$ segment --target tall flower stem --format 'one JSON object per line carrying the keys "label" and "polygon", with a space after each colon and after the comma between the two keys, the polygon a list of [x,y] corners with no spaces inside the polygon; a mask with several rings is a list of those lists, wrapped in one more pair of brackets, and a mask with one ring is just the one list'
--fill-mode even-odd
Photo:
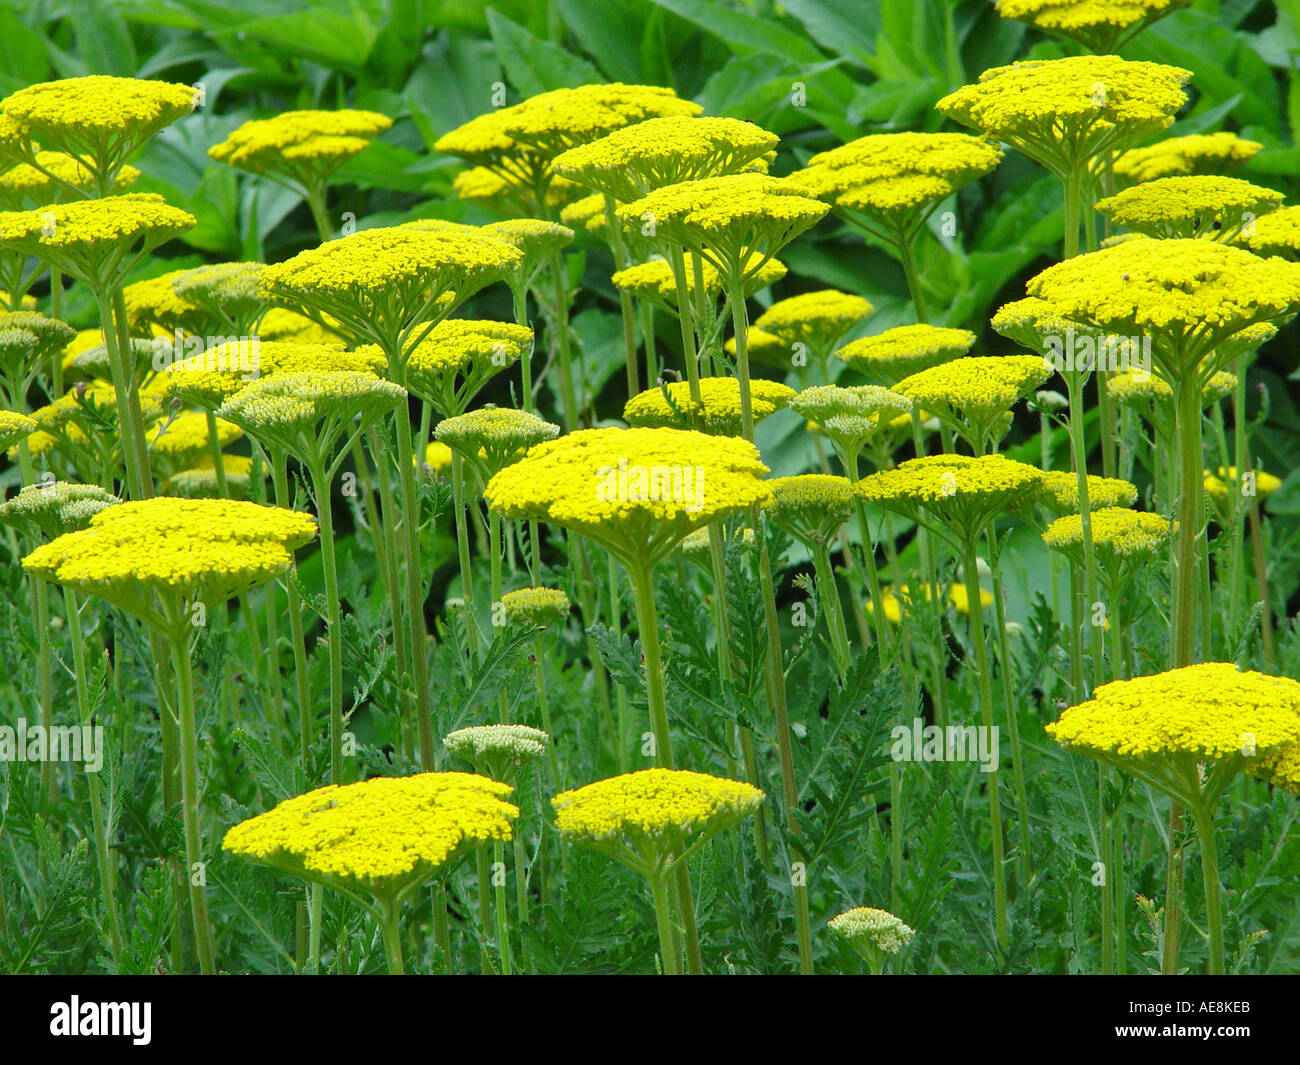
{"label": "tall flower stem", "polygon": [[[1072,373],[1066,378],[1069,407],[1069,434],[1079,500],[1084,567],[1083,584],[1087,613],[1091,614],[1097,601],[1097,565],[1092,534],[1091,511],[1087,478],[1087,451],[1083,421],[1083,382]],[[1091,648],[1091,682],[1094,687],[1102,681],[1104,662],[1102,646],[1104,633],[1102,625],[1093,624],[1090,616]],[[1080,690],[1075,696],[1081,699],[1084,693]]]}
{"label": "tall flower stem", "polygon": [[[993,701],[988,652],[981,612],[979,608],[980,596],[975,541],[972,537],[966,543],[963,566],[969,607],[967,613],[970,639],[975,655],[981,709],[984,727],[991,731],[995,727]],[[1003,838],[999,794],[999,772],[995,767],[988,775],[989,819],[993,865],[993,879],[996,935],[999,945],[1004,951],[1009,944]]]}
{"label": "tall flower stem", "polygon": [[452,453],[452,475],[458,557],[470,658],[477,663],[482,655],[481,638],[478,629],[467,524],[464,459],[458,454]]}
{"label": "tall flower stem", "polygon": [[[797,843],[801,834],[794,816],[798,806],[798,791],[787,700],[786,683],[771,561],[758,505],[750,508],[749,521],[759,545],[757,567],[762,589],[767,645],[768,691],[774,711],[776,735],[782,771],[783,797],[791,836]],[[748,323],[743,290],[739,276],[732,275],[726,283],[735,341],[743,437],[751,443],[754,439],[754,425],[752,409],[747,341]],[[791,880],[795,912],[801,975],[813,974],[812,938],[806,876],[795,876],[792,869]]]}
{"label": "tall flower stem", "polygon": [[307,466],[317,504],[324,586],[330,683],[330,715],[329,720],[331,784],[342,783],[343,685],[343,640],[342,611],[339,590],[335,536],[331,500],[330,480],[322,462],[314,461]]}
{"label": "tall flower stem", "polygon": [[897,245],[901,263],[914,307],[917,322],[924,325],[928,322],[927,308],[921,286],[914,253],[915,235],[902,236]]}
{"label": "tall flower stem", "polygon": [[[113,385],[126,474],[127,490],[132,499],[143,499],[152,496],[153,492],[143,428],[134,381],[133,369],[134,353],[130,346],[124,320],[119,322],[114,311],[119,295],[97,290],[96,295],[102,331],[108,356],[111,381]],[[122,336],[127,336],[127,348],[123,348]]]}
{"label": "tall flower stem", "polygon": [[[997,657],[999,665],[1000,691],[1011,740],[1013,764],[1012,768],[1017,810],[1017,831],[1019,850],[1017,866],[1022,886],[1028,884],[1032,870],[1030,854],[1029,817],[1023,748],[1020,734],[1019,717],[1013,696],[1011,679],[1012,663],[1006,632],[1005,590],[997,560],[994,530],[991,525],[987,531],[996,629]],[[982,609],[982,602],[968,603],[968,609]]]}
{"label": "tall flower stem", "polygon": [[[310,780],[310,749],[314,736],[312,696],[300,597],[292,582],[287,579],[285,583],[290,630],[295,667],[295,685],[298,704],[300,761],[305,778]],[[278,506],[292,510],[294,500],[290,494],[285,456],[281,453],[272,452],[270,458],[275,498]]]}
{"label": "tall flower stem", "polygon": [[1213,812],[1209,805],[1201,803],[1194,806],[1192,810],[1200,843],[1202,872],[1207,915],[1208,957],[1208,974],[1221,975],[1225,973],[1221,888],[1218,871]]}
{"label": "tall flower stem", "polygon": [[[626,381],[629,399],[640,391],[637,354],[635,314],[631,293],[620,287],[619,294],[626,365]],[[605,228],[614,262],[616,272],[628,267],[628,256],[623,242],[621,225],[616,214],[616,201],[612,195],[604,193]]]}
{"label": "tall flower stem", "polygon": [[175,675],[179,726],[182,797],[182,812],[190,906],[201,973],[208,975],[215,974],[214,951],[203,878],[203,845],[199,819],[199,780],[197,731],[193,676],[188,628],[181,603],[176,602],[171,605],[168,636]]}
{"label": "tall flower stem", "polygon": [[[373,426],[366,430],[367,447],[373,459],[382,515],[378,525],[379,534],[376,543],[383,543],[382,557],[378,560],[382,568],[392,623],[396,673],[399,678],[409,676],[409,628],[406,624],[401,599],[401,583],[398,573],[398,535],[399,513],[390,478],[390,464],[381,456],[377,431]],[[404,737],[408,737],[415,729],[413,695],[400,683],[397,687],[397,699]]]}
{"label": "tall flower stem", "polygon": [[565,431],[570,432],[577,428],[578,409],[572,371],[572,356],[568,317],[569,300],[567,278],[562,255],[558,249],[552,251],[550,256],[549,271],[552,277],[554,302],[552,327],[555,331],[559,357],[560,389],[562,412]]}
{"label": "tall flower stem", "polygon": [[[675,768],[668,722],[652,570],[649,565],[638,560],[624,559],[633,587],[639,631],[644,659],[651,727],[655,738],[657,761],[662,768]],[[702,974],[702,963],[687,862],[676,862],[674,877],[679,915],[682,922],[688,973]]]}
{"label": "tall flower stem", "polygon": [[380,930],[390,975],[404,975],[405,971],[398,911],[398,905],[390,901],[384,901],[377,912],[372,914],[376,919]]}
{"label": "tall flower stem", "polygon": [[206,410],[206,415],[210,454],[213,461],[218,493],[221,498],[229,498],[229,488],[219,436],[216,416],[214,411]]}
{"label": "tall flower stem", "polygon": [[823,542],[813,546],[814,570],[838,672],[842,684],[850,663],[850,650],[846,626],[838,590],[827,547]]}
{"label": "tall flower stem", "polygon": [[671,909],[666,879],[662,872],[656,872],[649,877],[651,887],[660,947],[661,961],[665,975],[680,975],[680,966],[673,934]]}

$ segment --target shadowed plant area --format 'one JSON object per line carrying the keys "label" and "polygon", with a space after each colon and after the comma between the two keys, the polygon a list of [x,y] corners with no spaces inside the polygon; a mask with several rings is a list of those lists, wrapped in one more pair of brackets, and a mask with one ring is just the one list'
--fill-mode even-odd
{"label": "shadowed plant area", "polygon": [[1294,0],[293,0],[8,1],[0,19],[0,972],[17,974],[540,975],[1300,974],[1300,363],[1300,8]]}

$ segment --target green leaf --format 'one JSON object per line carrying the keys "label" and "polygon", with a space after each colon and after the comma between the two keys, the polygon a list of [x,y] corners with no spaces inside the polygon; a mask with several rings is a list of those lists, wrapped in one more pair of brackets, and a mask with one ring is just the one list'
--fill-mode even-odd
{"label": "green leaf", "polygon": [[136,53],[128,28],[116,5],[102,0],[70,0],[69,11],[79,52],[85,65],[86,74],[132,75],[137,69]]}
{"label": "green leaf", "polygon": [[500,60],[510,82],[522,95],[529,96],[555,89],[603,82],[599,72],[589,63],[553,43],[539,39],[524,27],[489,7],[487,14],[490,31]]}
{"label": "green leaf", "polygon": [[698,25],[701,29],[718,37],[735,51],[760,51],[800,63],[822,63],[827,58],[801,35],[788,29],[772,19],[746,14],[711,0],[653,0],[656,4]]}

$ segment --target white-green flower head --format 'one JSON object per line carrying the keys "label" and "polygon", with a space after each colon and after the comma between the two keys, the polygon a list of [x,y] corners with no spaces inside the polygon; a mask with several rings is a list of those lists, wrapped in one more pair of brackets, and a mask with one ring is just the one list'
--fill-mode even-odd
{"label": "white-green flower head", "polygon": [[911,412],[913,403],[909,398],[882,386],[870,385],[846,387],[823,385],[805,389],[796,395],[789,405],[795,412],[820,426],[821,430],[836,446],[842,456],[855,457],[870,438],[893,418]]}
{"label": "white-green flower head", "polygon": [[24,487],[18,494],[0,506],[0,525],[11,526],[31,537],[53,539],[65,533],[85,528],[93,515],[106,508],[121,502],[119,498],[98,486],[65,482],[45,482]]}
{"label": "white-green flower head", "polygon": [[504,779],[525,764],[543,755],[551,742],[550,736],[542,730],[519,724],[496,724],[469,727],[453,731],[444,737],[444,744],[450,752],[465,759],[495,779]]}
{"label": "white-green flower head", "polygon": [[914,930],[900,919],[888,911],[867,907],[859,907],[840,914],[829,922],[829,928],[852,945],[857,952],[867,960],[875,972],[879,972],[885,956],[896,955],[909,944],[915,934]]}
{"label": "white-green flower head", "polygon": [[505,593],[501,600],[506,623],[512,627],[528,629],[542,629],[562,623],[571,613],[571,603],[565,592],[559,589],[544,587],[528,587]]}
{"label": "white-green flower head", "polygon": [[557,436],[560,427],[530,412],[491,406],[443,420],[435,428],[435,438],[463,456],[488,476],[520,458],[528,448]]}

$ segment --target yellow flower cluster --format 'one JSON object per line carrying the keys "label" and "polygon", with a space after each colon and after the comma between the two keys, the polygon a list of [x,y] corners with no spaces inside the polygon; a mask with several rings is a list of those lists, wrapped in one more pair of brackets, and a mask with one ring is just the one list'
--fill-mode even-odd
{"label": "yellow flower cluster", "polygon": [[626,203],[653,190],[685,181],[736,173],[749,169],[775,149],[779,137],[750,122],[727,118],[676,115],[647,119],[561,153],[552,161],[555,173]]}
{"label": "yellow flower cluster", "polygon": [[1046,732],[1063,745],[1091,753],[1137,759],[1169,755],[1187,755],[1206,760],[1261,756],[1300,739],[1300,683],[1287,678],[1240,670],[1232,663],[1209,662],[1098,686],[1091,700],[1065,710],[1058,722],[1046,725]]}
{"label": "yellow flower cluster", "polygon": [[[1230,492],[1227,482],[1237,483],[1237,471],[1235,466],[1220,467],[1213,474],[1208,470],[1204,470],[1204,489],[1221,507],[1229,504]],[[1255,470],[1254,475],[1254,497],[1261,501],[1265,500],[1281,487],[1282,483],[1281,479],[1263,470]]]}
{"label": "yellow flower cluster", "polygon": [[544,587],[532,587],[518,589],[504,594],[501,600],[506,622],[513,627],[535,629],[545,628],[562,622],[568,617],[571,610],[571,603],[567,595],[560,589]]}
{"label": "yellow flower cluster", "polygon": [[39,423],[25,414],[8,410],[0,410],[0,448],[7,449],[36,432],[39,427]]}
{"label": "yellow flower cluster", "polygon": [[1038,27],[1081,42],[1093,51],[1099,53],[1115,51],[1120,43],[1145,26],[1189,4],[1192,0],[997,0],[998,13],[1004,17],[1023,21]]}
{"label": "yellow flower cluster", "polygon": [[[904,603],[909,604],[917,597],[926,602],[930,602],[931,590],[928,585],[922,585],[918,592],[907,585],[892,587],[887,585],[882,588],[882,607],[886,620],[897,626],[902,620],[902,608]],[[958,614],[963,615],[967,614],[969,609],[969,596],[965,583],[957,583],[949,586],[947,600]],[[994,600],[991,592],[981,588],[979,594],[981,609],[986,609],[992,605]],[[868,616],[874,614],[874,604],[869,598],[865,605]]]}
{"label": "yellow flower cluster", "polygon": [[185,299],[175,290],[174,283],[189,273],[189,269],[181,269],[128,285],[123,290],[128,326],[134,335],[146,335],[155,325],[169,332],[179,329],[186,333],[202,334],[208,322],[208,316],[204,310]]}
{"label": "yellow flower cluster", "polygon": [[[1077,474],[1071,471],[1052,470],[1043,471],[1040,502],[1056,515],[1077,514],[1080,510]],[[1086,480],[1090,510],[1114,507],[1129,507],[1136,501],[1138,493],[1136,486],[1125,480],[1088,474]]]}
{"label": "yellow flower cluster", "polygon": [[74,153],[73,145],[117,146],[124,156],[130,149],[170,123],[194,110],[198,100],[197,91],[191,86],[154,80],[94,75],[37,84],[17,91],[0,102],[0,111],[29,138]]}
{"label": "yellow flower cluster", "polygon": [[1257,220],[1252,229],[1238,234],[1234,239],[1235,243],[1260,255],[1277,255],[1293,258],[1300,252],[1300,206],[1291,206],[1274,211]]}
{"label": "yellow flower cluster", "polygon": [[554,439],[560,428],[529,411],[497,407],[486,407],[464,414],[451,417],[440,422],[435,429],[435,439],[468,458],[488,475],[521,457],[526,450],[540,443]]}
{"label": "yellow flower cluster", "polygon": [[754,321],[754,326],[777,337],[789,345],[802,343],[816,353],[826,353],[847,332],[873,311],[872,305],[865,298],[830,289],[805,293],[776,302]]}
{"label": "yellow flower cluster", "polygon": [[1011,407],[1050,376],[1051,368],[1040,356],[1007,356],[963,357],[921,371],[904,379],[894,386],[895,391],[912,399],[916,407],[932,413],[966,438],[980,453],[1001,438],[1009,427]]}
{"label": "yellow flower cluster", "polygon": [[[0,173],[0,197],[11,209],[18,209],[26,196],[42,204],[52,202],[67,186],[84,194],[92,193],[96,184],[95,175],[77,156],[55,151],[36,151],[32,163],[20,163]],[[113,191],[120,191],[133,186],[140,176],[140,171],[134,167],[122,166],[116,176]]]}
{"label": "yellow flower cluster", "polygon": [[1300,307],[1300,265],[1275,258],[1263,259],[1243,250],[1204,239],[1138,240],[1079,256],[1048,268],[1028,282],[1028,292],[1049,302],[1062,314],[1121,336],[1153,336],[1153,355],[1166,373],[1181,376],[1224,340],[1251,325],[1288,315]]}
{"label": "yellow flower cluster", "polygon": [[761,479],[768,471],[754,446],[745,440],[666,428],[600,429],[580,430],[534,447],[525,458],[495,474],[482,493],[492,507],[507,517],[545,521],[584,534],[635,565],[654,565],[690,532],[767,500],[770,491]]}
{"label": "yellow flower cluster", "polygon": [[1254,157],[1263,147],[1262,143],[1242,138],[1232,132],[1217,132],[1208,134],[1196,134],[1166,139],[1153,144],[1132,148],[1117,157],[1112,166],[1114,176],[1125,182],[1145,182],[1172,176],[1216,173],[1226,167],[1242,165]]}
{"label": "yellow flower cluster", "polygon": [[652,229],[656,240],[674,242],[698,252],[707,249],[712,257],[734,266],[749,262],[755,253],[773,254],[799,234],[819,222],[829,207],[815,199],[806,187],[794,181],[756,173],[743,173],[683,182],[659,189],[618,208],[617,217],[627,228],[637,231]]}
{"label": "yellow flower cluster", "polygon": [[[631,398],[624,407],[623,416],[629,425],[640,427],[666,427],[697,430],[714,435],[741,436],[741,398],[739,381],[729,377],[706,377],[698,380],[700,396],[698,401],[691,397],[689,381],[678,381],[644,391]],[[760,379],[750,379],[751,412],[755,423],[785,408],[796,392],[782,383]]]}
{"label": "yellow flower cluster", "polygon": [[234,324],[241,328],[250,327],[267,304],[260,290],[260,277],[265,265],[257,262],[230,262],[206,265],[182,272],[172,280],[174,295],[185,303],[203,308],[215,318]]}
{"label": "yellow flower cluster", "polygon": [[[1121,504],[1102,506],[1090,512],[1090,526],[1095,556],[1105,572],[1113,574],[1112,584],[1122,577],[1127,569],[1142,564],[1167,548],[1176,525],[1160,515],[1132,510]],[[1044,532],[1043,539],[1048,547],[1066,554],[1079,565],[1084,564],[1081,514],[1074,513],[1055,519]]]}
{"label": "yellow flower cluster", "polygon": [[876,385],[890,386],[920,371],[964,355],[975,342],[975,334],[967,330],[918,323],[896,327],[876,335],[855,340],[836,351],[836,355],[853,369],[865,375]]}
{"label": "yellow flower cluster", "polygon": [[238,127],[222,142],[210,148],[208,153],[211,158],[238,168],[260,174],[285,174],[296,178],[310,174],[320,177],[336,168],[368,146],[370,139],[392,127],[391,119],[376,112],[348,109],[334,111],[312,110],[287,111],[268,119],[250,120]]}
{"label": "yellow flower cluster", "polygon": [[773,496],[763,510],[772,521],[806,544],[829,543],[853,511],[855,498],[852,484],[847,478],[818,474],[808,474],[774,479],[768,482]]}
{"label": "yellow flower cluster", "polygon": [[[162,485],[162,494],[194,499],[203,498],[220,498],[221,492],[213,457],[209,454],[199,459],[196,465],[172,474]],[[248,456],[222,455],[222,465],[230,498],[240,499],[247,498],[251,491],[253,462]]]}
{"label": "yellow flower cluster", "polygon": [[331,785],[283,801],[269,811],[233,826],[223,838],[223,850],[310,880],[343,885],[392,901],[431,878],[457,858],[485,843],[510,840],[519,808],[505,801],[512,787],[474,774],[429,772],[407,777],[378,777],[350,785]]}
{"label": "yellow flower cluster", "polygon": [[[161,459],[172,466],[184,465],[210,449],[211,441],[207,419],[204,414],[188,411],[183,411],[167,421],[148,440],[149,450]],[[216,420],[218,445],[223,448],[243,435],[238,425],[220,418]]]}
{"label": "yellow flower cluster", "polygon": [[373,348],[348,351],[311,342],[281,341],[261,341],[254,350],[238,340],[221,344],[169,364],[159,379],[159,384],[168,394],[188,404],[214,410],[254,380],[280,374],[303,374],[345,372],[379,374],[386,372],[387,362],[382,353]]}
{"label": "yellow flower cluster", "polygon": [[975,84],[965,85],[937,102],[938,111],[994,140],[1008,143],[1064,176],[1070,172],[1069,159],[1087,159],[1105,149],[1125,148],[1167,128],[1187,99],[1183,87],[1193,74],[1185,69],[1146,62],[1130,62],[1107,54],[1018,63],[986,70]]}
{"label": "yellow flower cluster", "polygon": [[[671,265],[665,259],[655,258],[644,263],[636,264],[615,273],[610,279],[616,287],[627,290],[639,298],[650,300],[674,314],[677,312],[677,292],[675,279]],[[775,259],[751,256],[753,269],[746,268],[745,296],[750,296],[785,276],[788,269]],[[712,264],[701,258],[699,268],[706,297],[715,301],[723,286],[722,279]],[[692,299],[700,298],[696,286],[696,256],[689,252],[684,255],[688,291]]]}
{"label": "yellow flower cluster", "polygon": [[1166,177],[1138,184],[1097,202],[1096,209],[1117,225],[1157,238],[1230,236],[1244,225],[1277,208],[1284,198],[1281,193],[1235,178],[1208,175]]}
{"label": "yellow flower cluster", "polygon": [[[122,502],[119,498],[98,486],[63,482],[43,482],[24,487],[17,495],[0,505],[0,525],[11,526],[33,538],[53,539],[65,533],[84,528],[92,516],[101,510]],[[0,412],[1,423],[6,412]]]}
{"label": "yellow flower cluster", "polygon": [[661,851],[679,845],[687,837],[695,833],[711,833],[732,825],[756,811],[763,802],[763,793],[752,785],[685,770],[650,769],[620,775],[559,794],[552,798],[558,831],[568,840],[597,847],[627,840],[636,851]]}
{"label": "yellow flower cluster", "polygon": [[812,156],[806,168],[796,174],[796,179],[841,210],[865,213],[893,230],[904,230],[923,212],[964,185],[992,170],[1002,160],[1002,152],[995,145],[967,134],[904,132],[871,135]]}
{"label": "yellow flower cluster", "polygon": [[92,517],[87,528],[64,534],[23,558],[24,569],[45,580],[63,584],[105,599],[160,629],[175,618],[159,618],[151,593],[156,592],[188,601],[222,602],[286,571],[292,563],[292,551],[315,536],[315,520],[306,514],[242,501],[156,498],[111,506]]}

